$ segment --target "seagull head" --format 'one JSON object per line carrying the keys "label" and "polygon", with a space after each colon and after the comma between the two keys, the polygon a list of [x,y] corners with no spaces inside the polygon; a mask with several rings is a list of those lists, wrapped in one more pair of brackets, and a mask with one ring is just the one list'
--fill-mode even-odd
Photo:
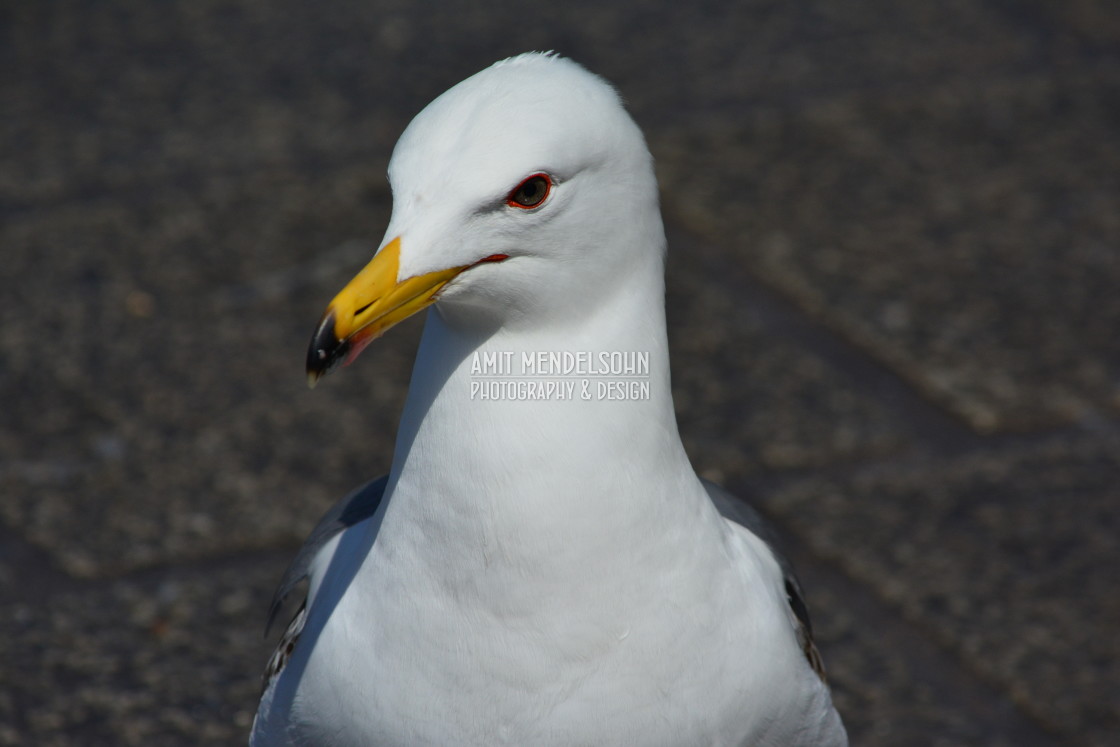
{"label": "seagull head", "polygon": [[654,266],[660,274],[665,247],[652,160],[639,129],[609,84],[568,59],[534,52],[499,62],[446,91],[416,116],[399,139],[388,168],[394,206],[385,237],[371,261],[331,301],[312,340],[306,364],[311,385],[338,364],[351,362],[363,348],[393,325],[436,302],[450,324],[533,325],[572,323],[600,306],[628,276]]}

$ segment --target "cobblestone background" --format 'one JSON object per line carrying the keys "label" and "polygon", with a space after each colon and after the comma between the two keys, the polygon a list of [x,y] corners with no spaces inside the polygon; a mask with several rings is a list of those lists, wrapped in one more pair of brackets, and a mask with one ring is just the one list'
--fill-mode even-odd
{"label": "cobblestone background", "polygon": [[839,706],[856,745],[1110,745],[1120,743],[1120,550],[1120,7],[1105,0],[798,1],[561,3],[489,7],[475,2],[8,1],[0,9],[0,588],[0,745],[238,744],[246,739],[270,642],[261,638],[266,603],[289,555],[331,501],[386,467],[420,325],[395,330],[351,370],[309,393],[301,370],[306,343],[326,300],[368,257],[389,213],[386,163],[397,134],[431,97],[497,59],[531,49],[556,49],[610,79],[622,92],[657,156],[671,244],[668,298],[678,416],[697,469],[753,500],[787,532],[806,585]]}

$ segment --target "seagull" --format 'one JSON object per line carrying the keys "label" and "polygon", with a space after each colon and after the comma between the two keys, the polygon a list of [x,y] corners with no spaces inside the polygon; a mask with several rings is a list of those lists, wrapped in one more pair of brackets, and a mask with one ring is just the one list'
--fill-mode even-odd
{"label": "seagull", "polygon": [[825,681],[799,584],[757,512],[695,473],[679,438],[671,393],[664,302],[665,238],[651,153],[612,86],[569,59],[550,53],[529,53],[496,63],[437,97],[405,128],[389,164],[394,206],[384,239],[372,259],[330,303],[311,341],[307,364],[310,383],[356,356],[395,323],[429,307],[388,474],[353,492],[327,513],[290,566],[273,601],[270,624],[285,598],[307,578],[307,595],[270,660],[251,738],[251,745],[847,745],[847,737]]}

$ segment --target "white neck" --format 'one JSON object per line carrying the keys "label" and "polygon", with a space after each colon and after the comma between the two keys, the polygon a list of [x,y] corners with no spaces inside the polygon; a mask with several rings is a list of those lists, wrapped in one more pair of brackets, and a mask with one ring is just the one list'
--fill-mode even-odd
{"label": "white neck", "polygon": [[[502,569],[532,576],[541,593],[550,590],[549,578],[560,584],[607,571],[600,566],[607,557],[627,563],[657,551],[705,512],[703,490],[690,467],[679,438],[672,404],[661,275],[658,266],[656,278],[631,276],[632,288],[613,294],[609,303],[573,325],[534,326],[531,333],[503,328],[492,334],[457,326],[453,314],[429,313],[400,427],[389,486],[391,498],[378,541],[391,542],[443,582],[471,588],[483,583],[508,584]],[[496,354],[512,362],[512,374],[522,375],[522,353],[647,353],[648,379],[597,378],[577,375],[557,379],[574,385],[575,400],[472,400],[472,383],[501,378],[472,372],[476,355]],[[599,399],[599,383],[617,380],[648,384],[648,398],[615,401]],[[585,378],[589,382],[591,399],[580,396]]]}

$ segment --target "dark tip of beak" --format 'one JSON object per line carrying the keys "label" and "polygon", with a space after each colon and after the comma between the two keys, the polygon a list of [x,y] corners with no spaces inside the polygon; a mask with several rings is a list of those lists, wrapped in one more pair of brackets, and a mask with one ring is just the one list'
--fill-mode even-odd
{"label": "dark tip of beak", "polygon": [[321,320],[314,334],[309,347],[306,366],[309,387],[313,388],[320,378],[328,373],[344,361],[350,349],[350,344],[348,340],[339,340],[336,336],[334,330],[335,323],[334,311],[329,311]]}

